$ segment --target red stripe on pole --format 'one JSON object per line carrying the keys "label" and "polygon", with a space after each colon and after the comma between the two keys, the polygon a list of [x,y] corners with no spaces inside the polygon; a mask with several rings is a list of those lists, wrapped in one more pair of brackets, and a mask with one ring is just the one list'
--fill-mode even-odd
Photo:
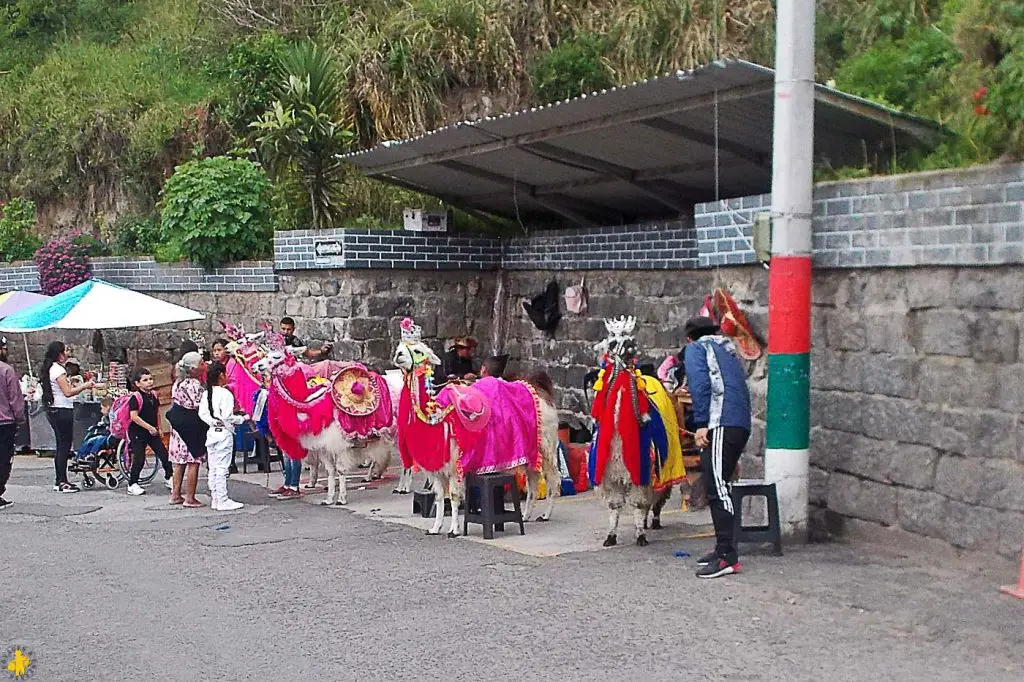
{"label": "red stripe on pole", "polygon": [[770,263],[769,282],[769,354],[793,354],[808,353],[810,348],[811,278],[811,258],[806,256],[773,256]]}

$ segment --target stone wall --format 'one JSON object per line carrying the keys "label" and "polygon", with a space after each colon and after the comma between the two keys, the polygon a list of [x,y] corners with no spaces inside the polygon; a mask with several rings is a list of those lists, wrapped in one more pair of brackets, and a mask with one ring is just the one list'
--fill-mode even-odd
{"label": "stone wall", "polygon": [[958,547],[1016,556],[1024,540],[1024,377],[1024,315],[1024,267],[822,271],[815,275],[812,369],[812,453],[814,468],[811,503],[836,514],[889,525],[946,541]]}

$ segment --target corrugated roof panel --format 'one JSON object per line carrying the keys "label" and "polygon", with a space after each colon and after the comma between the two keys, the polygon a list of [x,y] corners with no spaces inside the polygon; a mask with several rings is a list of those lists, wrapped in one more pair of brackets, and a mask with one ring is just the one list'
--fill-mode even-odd
{"label": "corrugated roof panel", "polygon": [[[719,197],[729,197],[770,191],[774,71],[743,61],[722,61],[687,73],[679,72],[550,105],[452,125],[406,141],[388,143],[344,158],[370,174],[422,187],[425,191],[462,205],[504,215],[545,212],[585,214],[598,220],[629,214],[656,218],[671,215],[688,202],[715,199],[715,89],[718,93]],[[938,131],[936,125],[818,85],[815,112],[816,159],[826,158],[835,166],[863,162],[865,145],[873,155],[876,149],[897,145],[899,149],[930,142]],[[651,183],[657,176],[671,182],[659,184],[653,197]],[[618,177],[626,168],[633,184]],[[513,179],[517,184],[525,192],[511,191]],[[539,197],[527,196],[533,187]]]}

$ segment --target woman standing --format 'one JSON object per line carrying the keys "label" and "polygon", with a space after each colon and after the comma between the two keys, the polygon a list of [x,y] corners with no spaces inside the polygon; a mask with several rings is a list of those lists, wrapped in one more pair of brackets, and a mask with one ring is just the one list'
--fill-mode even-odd
{"label": "woman standing", "polygon": [[199,416],[209,427],[206,440],[208,463],[208,482],[211,494],[211,509],[218,511],[230,511],[241,509],[244,505],[229,498],[227,487],[228,470],[234,450],[234,428],[248,418],[235,413],[233,395],[227,388],[227,377],[224,365],[214,362],[207,370],[207,388],[201,398],[199,408]]}
{"label": "woman standing", "polygon": [[73,397],[96,386],[92,380],[73,387],[69,381],[64,365],[68,358],[65,343],[58,341],[53,341],[47,346],[40,372],[43,402],[47,410],[47,417],[55,436],[55,480],[54,491],[62,493],[77,493],[80,489],[67,481],[67,464],[72,449],[74,420],[74,408]]}
{"label": "woman standing", "polygon": [[[204,389],[199,377],[205,374],[202,357],[198,352],[192,351],[184,354],[177,364],[175,374],[177,379],[172,390],[172,408],[166,413],[172,429],[170,440],[169,458],[173,466],[173,473],[170,504],[193,508],[204,506],[195,498],[200,465],[206,455],[206,445],[207,425],[200,419],[198,410]],[[182,485],[184,479],[184,496],[182,496]]]}

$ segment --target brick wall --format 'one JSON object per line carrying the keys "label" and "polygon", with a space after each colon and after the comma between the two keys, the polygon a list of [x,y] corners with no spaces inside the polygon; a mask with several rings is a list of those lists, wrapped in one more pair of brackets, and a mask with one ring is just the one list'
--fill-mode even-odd
{"label": "brick wall", "polygon": [[[268,261],[244,262],[208,271],[186,264],[162,264],[146,258],[94,258],[91,263],[93,276],[111,283],[141,291],[206,291],[229,292],[271,292],[277,290],[277,278],[273,263]],[[0,291],[15,289],[39,291],[38,272],[34,264],[13,264],[5,267],[0,267]]]}
{"label": "brick wall", "polygon": [[472,270],[484,271],[497,269],[501,261],[501,241],[484,236],[458,236],[400,231],[349,229],[322,231],[302,230],[277,233],[275,237],[275,259],[277,269],[283,271],[329,269],[359,269]]}
{"label": "brick wall", "polygon": [[682,268],[693,268],[697,266],[697,237],[690,220],[673,221],[591,229],[578,229],[536,232],[529,236],[505,240],[501,266],[507,270],[639,270]]}
{"label": "brick wall", "polygon": [[[1007,165],[818,184],[814,194],[813,244],[816,267],[899,267],[925,265],[994,265],[1024,263],[1024,165]],[[754,262],[750,245],[738,236],[740,230],[748,239],[754,213],[771,208],[770,194],[699,205],[696,219],[701,267]]]}

